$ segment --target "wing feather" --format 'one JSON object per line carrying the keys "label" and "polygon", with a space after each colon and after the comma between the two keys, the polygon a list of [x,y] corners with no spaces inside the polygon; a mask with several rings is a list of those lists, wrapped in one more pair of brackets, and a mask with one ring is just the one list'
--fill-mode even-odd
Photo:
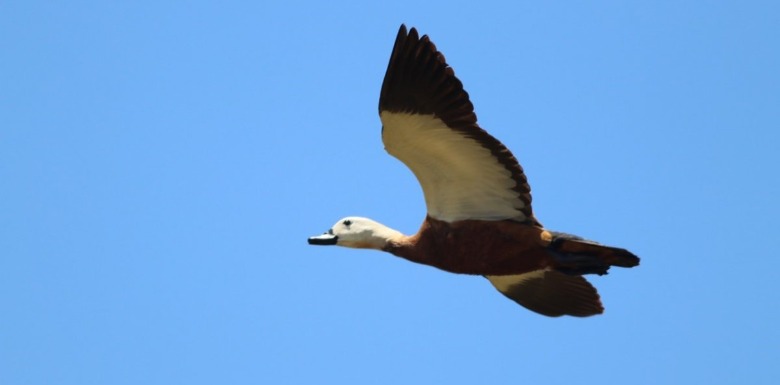
{"label": "wing feather", "polygon": [[532,311],[551,317],[566,315],[584,317],[603,313],[604,310],[599,296],[596,290],[584,277],[569,275],[556,271],[548,270],[539,270],[519,275],[497,276],[487,276],[488,280],[494,285],[496,289],[510,299]]}
{"label": "wing feather", "polygon": [[383,126],[382,136],[386,150],[410,168],[422,186],[429,216],[449,222],[466,219],[499,220],[509,219],[538,224],[532,213],[530,188],[522,168],[509,150],[500,142],[478,126],[473,106],[462,84],[444,58],[427,36],[420,37],[414,27],[409,31],[402,25],[397,36],[380,95],[379,111]]}

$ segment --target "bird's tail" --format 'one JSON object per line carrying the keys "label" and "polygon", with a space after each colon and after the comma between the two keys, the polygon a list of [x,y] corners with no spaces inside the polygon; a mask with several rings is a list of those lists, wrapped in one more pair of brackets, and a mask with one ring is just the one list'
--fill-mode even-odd
{"label": "bird's tail", "polygon": [[611,266],[630,268],[639,265],[639,258],[628,250],[620,248],[606,246],[569,234],[552,232],[553,238],[547,249],[554,255],[555,270],[572,275],[595,274],[604,275]]}

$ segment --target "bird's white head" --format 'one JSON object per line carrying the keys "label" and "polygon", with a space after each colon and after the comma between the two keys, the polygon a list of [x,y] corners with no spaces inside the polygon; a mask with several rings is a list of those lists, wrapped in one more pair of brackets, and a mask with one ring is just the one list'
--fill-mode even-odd
{"label": "bird's white head", "polygon": [[361,217],[347,217],[340,220],[335,224],[326,232],[321,235],[308,238],[308,243],[314,245],[337,245],[346,247],[357,248],[383,249],[389,241],[403,237],[401,233],[370,219]]}

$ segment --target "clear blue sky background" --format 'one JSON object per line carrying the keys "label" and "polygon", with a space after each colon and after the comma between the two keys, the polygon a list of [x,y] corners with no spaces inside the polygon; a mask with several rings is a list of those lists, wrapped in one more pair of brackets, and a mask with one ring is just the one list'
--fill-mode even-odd
{"label": "clear blue sky background", "polygon": [[[57,5],[24,0],[0,3],[0,384],[461,384],[771,384],[780,376],[778,204],[780,193],[780,13],[775,2],[519,2],[272,2],[69,2]],[[525,168],[533,189],[535,212],[545,226],[628,248],[643,258],[641,267],[592,278],[602,294],[607,313],[587,319],[541,317],[503,298],[483,278],[452,275],[377,252],[307,246],[306,239],[347,215],[369,216],[407,233],[415,232],[426,211],[414,175],[382,149],[377,97],[397,29],[402,22],[432,36],[469,91],[483,126],[512,149]]]}

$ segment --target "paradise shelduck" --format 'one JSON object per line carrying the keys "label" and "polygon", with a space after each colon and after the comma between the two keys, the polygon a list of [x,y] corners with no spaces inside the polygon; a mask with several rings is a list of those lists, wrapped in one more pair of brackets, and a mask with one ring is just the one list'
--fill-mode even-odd
{"label": "paradise shelduck", "polygon": [[427,208],[427,216],[417,234],[408,236],[367,218],[349,217],[340,220],[324,234],[309,238],[307,243],[315,245],[334,245],[382,250],[411,261],[435,267],[449,272],[485,276],[502,294],[530,310],[548,316],[570,315],[583,317],[603,313],[603,307],[597,291],[582,274],[606,274],[610,266],[631,267],[639,265],[639,258],[625,249],[605,246],[573,235],[546,230],[533,215],[529,185],[518,161],[503,144],[479,127],[469,96],[442,55],[426,35],[420,37],[414,27],[408,32],[403,24],[398,33],[380,93],[379,114],[383,125],[382,139],[387,151],[411,169],[422,187]]}

